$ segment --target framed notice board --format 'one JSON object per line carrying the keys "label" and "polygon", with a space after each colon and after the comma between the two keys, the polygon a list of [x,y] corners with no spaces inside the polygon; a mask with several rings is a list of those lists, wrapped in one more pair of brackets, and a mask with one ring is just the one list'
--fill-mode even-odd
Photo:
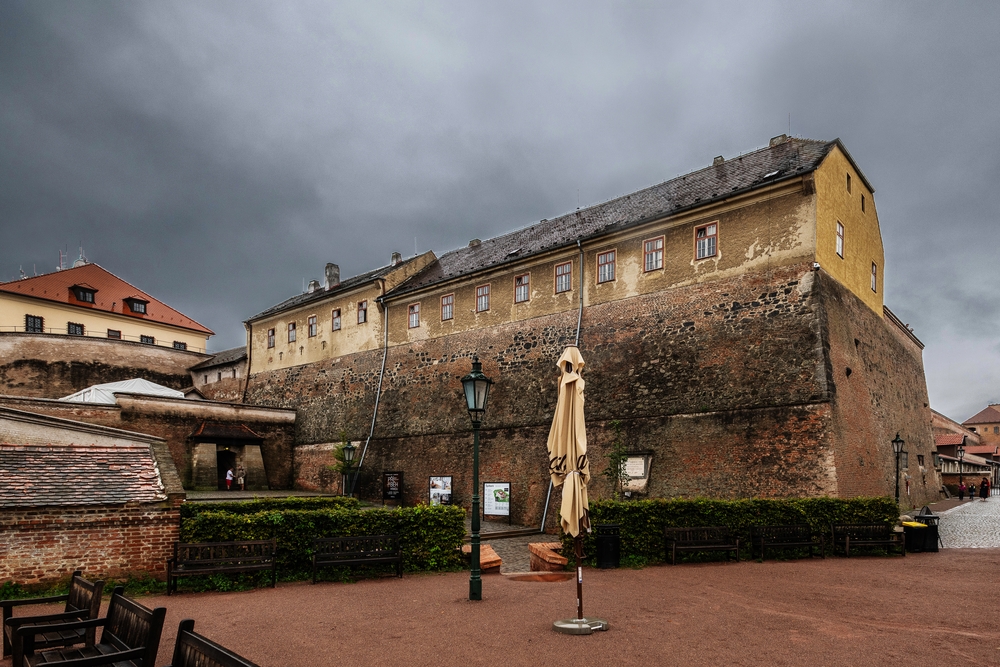
{"label": "framed notice board", "polygon": [[436,505],[452,505],[452,476],[431,476],[429,479],[429,504],[433,506]]}
{"label": "framed notice board", "polygon": [[507,516],[510,523],[511,519],[510,505],[511,497],[511,484],[508,482],[497,482],[493,483],[484,483],[483,488],[483,513],[484,517],[488,515],[493,516]]}
{"label": "framed notice board", "polygon": [[393,501],[402,504],[403,478],[403,472],[384,472],[382,482],[382,495],[383,505],[388,501]]}

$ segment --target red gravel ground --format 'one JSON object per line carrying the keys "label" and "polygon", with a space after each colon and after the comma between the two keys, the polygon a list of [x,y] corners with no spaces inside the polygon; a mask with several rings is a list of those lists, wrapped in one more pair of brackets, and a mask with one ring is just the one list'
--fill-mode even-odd
{"label": "red gravel ground", "polygon": [[497,575],[484,577],[484,601],[467,601],[468,574],[413,575],[347,584],[280,583],[278,588],[236,593],[192,593],[141,599],[148,606],[167,606],[167,621],[157,665],[168,664],[178,621],[194,617],[197,630],[265,667],[384,665],[626,665],[1000,665],[1000,603],[996,594],[1000,550],[970,549],[896,557],[726,563],[651,567],[643,570],[585,570],[585,612],[608,620],[610,631],[586,636],[566,636],[551,631],[553,620],[575,616],[575,583],[516,582]]}

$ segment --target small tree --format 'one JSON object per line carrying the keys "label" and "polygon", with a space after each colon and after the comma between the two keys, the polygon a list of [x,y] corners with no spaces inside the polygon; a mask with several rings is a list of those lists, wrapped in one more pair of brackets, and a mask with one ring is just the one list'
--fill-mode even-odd
{"label": "small tree", "polygon": [[630,480],[626,467],[628,456],[628,449],[622,433],[622,421],[613,419],[610,424],[614,433],[614,438],[606,455],[608,464],[603,473],[608,478],[612,491],[613,498],[619,500],[623,498],[624,490]]}

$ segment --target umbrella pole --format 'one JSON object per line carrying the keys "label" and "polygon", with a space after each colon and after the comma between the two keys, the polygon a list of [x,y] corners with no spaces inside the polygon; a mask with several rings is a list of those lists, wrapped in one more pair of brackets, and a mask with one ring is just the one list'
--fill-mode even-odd
{"label": "umbrella pole", "polygon": [[581,564],[583,548],[583,536],[581,532],[574,538],[575,546],[577,577],[577,590],[578,604],[577,619],[584,619],[583,610],[582,564]]}

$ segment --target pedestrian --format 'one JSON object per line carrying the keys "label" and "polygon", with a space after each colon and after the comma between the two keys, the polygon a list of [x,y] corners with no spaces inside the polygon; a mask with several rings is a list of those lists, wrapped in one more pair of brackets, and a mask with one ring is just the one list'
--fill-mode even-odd
{"label": "pedestrian", "polygon": [[226,475],[226,487],[227,491],[231,491],[232,484],[234,477],[234,473],[232,468],[228,468]]}
{"label": "pedestrian", "polygon": [[245,490],[245,471],[241,464],[237,469],[237,481],[239,488],[241,491]]}
{"label": "pedestrian", "polygon": [[980,496],[981,500],[985,502],[988,498],[989,494],[989,481],[985,476],[980,483]]}
{"label": "pedestrian", "polygon": [[977,490],[975,482],[970,482],[968,489],[969,496],[970,502],[975,500]]}
{"label": "pedestrian", "polygon": [[966,490],[966,486],[963,480],[958,487],[958,493],[960,502],[964,501]]}

